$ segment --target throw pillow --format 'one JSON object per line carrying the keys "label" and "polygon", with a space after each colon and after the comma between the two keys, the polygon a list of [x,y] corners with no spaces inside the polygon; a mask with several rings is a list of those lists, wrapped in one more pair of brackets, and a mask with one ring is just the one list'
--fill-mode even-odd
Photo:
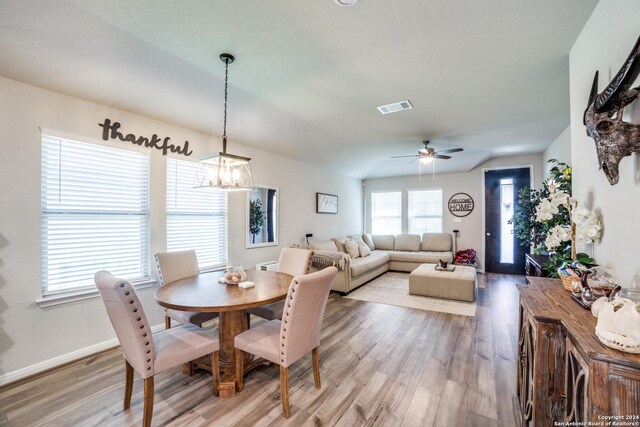
{"label": "throw pillow", "polygon": [[371,234],[363,234],[363,239],[364,241],[372,251],[376,249]]}
{"label": "throw pillow", "polygon": [[333,241],[316,241],[318,242],[313,241],[315,242],[310,242],[308,245],[308,249],[314,250],[329,251],[333,251],[337,252],[339,250],[338,249]]}
{"label": "throw pillow", "polygon": [[346,239],[345,242],[345,248],[347,252],[350,256],[351,258],[355,258],[359,257],[360,254],[358,244],[352,239]]}
{"label": "throw pillow", "polygon": [[361,245],[358,245],[359,251],[360,256],[363,257],[369,256],[371,252],[370,248],[365,244]]}

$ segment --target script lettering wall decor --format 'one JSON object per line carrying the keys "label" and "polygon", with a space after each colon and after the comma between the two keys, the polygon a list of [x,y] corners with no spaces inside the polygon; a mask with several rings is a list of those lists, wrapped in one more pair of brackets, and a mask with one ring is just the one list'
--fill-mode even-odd
{"label": "script lettering wall decor", "polygon": [[448,208],[451,214],[457,217],[466,217],[473,211],[474,207],[474,203],[473,198],[469,195],[465,193],[456,193],[449,199],[448,204]]}
{"label": "script lettering wall decor", "polygon": [[587,107],[584,114],[584,122],[588,136],[594,139],[596,146],[599,168],[602,169],[611,185],[617,184],[619,180],[619,164],[623,157],[640,152],[640,124],[629,123],[622,120],[624,108],[638,98],[640,94],[640,87],[630,88],[640,73],[640,37],[639,37],[628,58],[610,83],[602,92],[598,95],[598,72],[596,71]]}
{"label": "script lettering wall decor", "polygon": [[135,145],[144,146],[148,148],[155,148],[161,151],[163,155],[167,155],[169,151],[187,156],[191,155],[193,151],[189,151],[189,142],[185,141],[184,146],[176,145],[169,143],[171,137],[159,138],[157,134],[153,134],[151,138],[141,137],[143,136],[137,137],[133,134],[129,134],[125,135],[119,131],[121,124],[118,122],[111,122],[111,119],[106,118],[103,123],[99,123],[99,126],[103,128],[102,135],[102,139],[107,142],[109,139],[118,140],[125,142],[130,142]]}

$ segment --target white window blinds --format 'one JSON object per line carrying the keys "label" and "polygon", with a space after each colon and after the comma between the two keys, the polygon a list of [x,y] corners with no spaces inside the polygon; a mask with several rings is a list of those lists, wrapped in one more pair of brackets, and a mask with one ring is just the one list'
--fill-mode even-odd
{"label": "white window blinds", "polygon": [[143,153],[52,137],[42,135],[41,193],[42,227],[41,233],[42,255],[42,278],[43,294],[94,287],[94,273],[104,268],[116,275],[134,281],[149,279],[149,156]]}
{"label": "white window blinds", "polygon": [[415,234],[442,232],[443,200],[442,189],[412,190],[408,191],[408,233]]}
{"label": "white window blinds", "polygon": [[167,162],[167,195],[166,199],[167,223],[167,251],[173,251],[195,249],[197,254],[200,269],[209,269],[225,265],[227,261],[227,192],[205,189],[194,189],[193,184],[198,164],[194,162],[178,160],[169,158]]}
{"label": "white window blinds", "polygon": [[371,192],[371,199],[372,234],[398,234],[402,232],[402,192]]}

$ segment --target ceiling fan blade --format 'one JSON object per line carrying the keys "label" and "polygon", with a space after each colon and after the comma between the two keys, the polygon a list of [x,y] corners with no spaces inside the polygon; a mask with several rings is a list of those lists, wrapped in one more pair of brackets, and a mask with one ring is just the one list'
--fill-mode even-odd
{"label": "ceiling fan blade", "polygon": [[459,152],[463,151],[463,148],[456,148],[452,149],[440,150],[436,153],[440,154],[443,154]]}
{"label": "ceiling fan blade", "polygon": [[451,156],[449,156],[437,154],[437,155],[434,156],[435,158],[440,159],[451,159]]}
{"label": "ceiling fan blade", "polygon": [[392,159],[401,158],[420,157],[417,155],[407,155],[405,156],[393,156],[391,157]]}

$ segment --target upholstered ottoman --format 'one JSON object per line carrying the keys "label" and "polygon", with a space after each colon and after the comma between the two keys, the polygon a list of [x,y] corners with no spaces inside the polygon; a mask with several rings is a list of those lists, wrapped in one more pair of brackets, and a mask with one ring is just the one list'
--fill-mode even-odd
{"label": "upholstered ottoman", "polygon": [[409,293],[413,295],[417,295],[455,300],[473,302],[475,298],[476,282],[476,269],[473,267],[462,266],[456,265],[454,272],[440,271],[435,270],[436,264],[422,264],[410,273],[409,278]]}

